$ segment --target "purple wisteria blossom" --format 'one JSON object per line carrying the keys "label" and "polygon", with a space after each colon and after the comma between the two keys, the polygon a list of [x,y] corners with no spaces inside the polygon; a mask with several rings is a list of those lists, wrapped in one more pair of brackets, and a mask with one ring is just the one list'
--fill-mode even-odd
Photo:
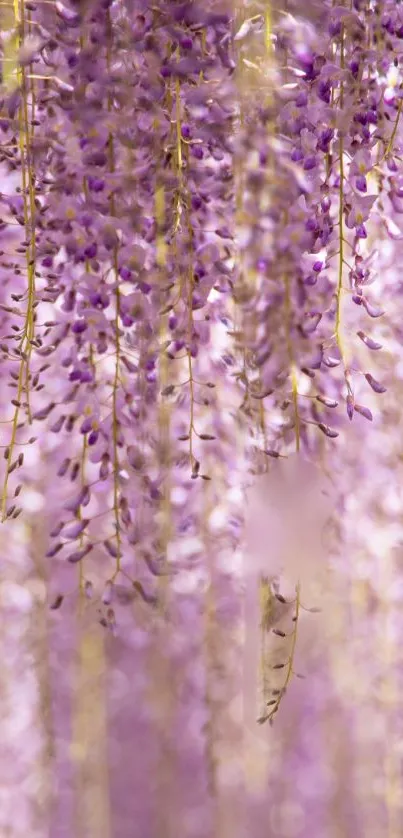
{"label": "purple wisteria blossom", "polygon": [[[189,838],[387,836],[403,835],[400,799],[401,553],[401,254],[403,199],[403,4],[390,0],[254,2],[158,0],[17,0],[2,4],[0,35],[0,201],[1,519],[4,688],[0,715],[11,720],[5,738],[5,783],[16,788],[0,817],[3,835],[105,838]],[[29,696],[29,713],[9,691],[11,681]]]}

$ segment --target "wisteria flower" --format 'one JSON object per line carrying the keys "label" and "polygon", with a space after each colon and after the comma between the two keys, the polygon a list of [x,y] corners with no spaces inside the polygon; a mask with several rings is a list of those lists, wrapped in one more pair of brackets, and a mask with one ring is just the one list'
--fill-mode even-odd
{"label": "wisteria flower", "polygon": [[353,182],[356,188],[359,192],[366,193],[367,191],[367,183],[366,176],[372,167],[371,152],[367,149],[360,149],[355,155],[350,164],[349,173],[350,177],[354,178]]}
{"label": "wisteria flower", "polygon": [[372,208],[377,199],[377,195],[369,195],[363,196],[353,195],[353,203],[347,214],[346,221],[347,227],[351,229],[355,228],[358,238],[366,238],[367,236],[366,230],[364,222],[368,220],[370,216]]}

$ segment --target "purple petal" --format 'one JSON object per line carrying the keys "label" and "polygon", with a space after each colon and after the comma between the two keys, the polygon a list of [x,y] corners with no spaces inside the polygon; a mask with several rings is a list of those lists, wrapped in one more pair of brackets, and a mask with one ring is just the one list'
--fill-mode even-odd
{"label": "purple petal", "polygon": [[331,438],[335,438],[339,436],[339,433],[327,425],[323,423],[318,423],[319,428],[327,437]]}
{"label": "purple petal", "polygon": [[57,537],[61,531],[64,525],[64,522],[60,522],[51,530],[50,535],[50,537]]}
{"label": "purple petal", "polygon": [[51,611],[52,610],[58,610],[61,606],[63,602],[64,598],[62,594],[58,594],[50,606]]}
{"label": "purple petal", "polygon": [[69,467],[71,462],[71,458],[65,458],[61,464],[58,470],[57,475],[61,477],[63,477],[66,473]]}
{"label": "purple petal", "polygon": [[112,581],[108,580],[105,586],[104,592],[102,598],[102,602],[106,605],[110,605],[112,601],[114,590],[114,586]]}
{"label": "purple petal", "polygon": [[307,335],[313,333],[316,329],[320,322],[322,318],[322,313],[316,312],[311,314],[307,314],[303,323],[302,326],[303,333]]}
{"label": "purple petal", "polygon": [[372,350],[378,350],[382,348],[382,344],[381,344],[377,342],[367,335],[362,331],[358,331],[357,334],[367,347],[368,348]]}
{"label": "purple petal", "polygon": [[108,552],[113,558],[117,558],[118,556],[118,550],[117,548],[112,542],[107,539],[105,539],[103,543],[105,547]]}
{"label": "purple petal", "polygon": [[86,598],[91,599],[93,595],[93,585],[91,581],[87,580],[86,581],[84,587],[84,591]]}
{"label": "purple petal", "polygon": [[365,377],[368,383],[369,383],[371,387],[377,394],[381,394],[386,392],[387,388],[385,387],[374,378],[371,374],[367,373]]}
{"label": "purple petal", "polygon": [[65,530],[63,534],[65,538],[71,539],[73,540],[77,538],[82,533],[89,523],[89,519],[85,519],[78,521],[66,530]]}
{"label": "purple petal", "polygon": [[330,408],[335,408],[339,405],[338,404],[337,400],[331,399],[327,397],[320,395],[316,395],[316,399],[327,407]]}
{"label": "purple petal", "polygon": [[47,557],[53,557],[64,547],[63,543],[59,542],[52,548],[47,551],[46,556]]}
{"label": "purple petal", "polygon": [[55,405],[55,403],[51,402],[51,403],[41,410],[37,411],[33,416],[33,419],[38,420],[43,420],[47,418],[52,410],[54,409]]}
{"label": "purple petal", "polygon": [[67,556],[67,560],[71,563],[76,563],[82,560],[93,548],[93,544],[88,544],[86,547],[72,553]]}
{"label": "purple petal", "polygon": [[328,357],[323,358],[323,362],[327,367],[332,368],[337,366],[341,364],[341,360],[331,356],[326,356]]}
{"label": "purple petal", "polygon": [[83,505],[87,505],[90,499],[90,491],[88,486],[84,486],[76,497],[68,503],[66,504],[65,509],[66,509],[76,514],[79,508]]}
{"label": "purple petal", "polygon": [[357,404],[355,404],[354,409],[355,411],[363,416],[370,421],[372,421],[373,417],[371,412],[367,407]]}
{"label": "purple petal", "polygon": [[383,310],[375,306],[371,305],[365,297],[362,297],[362,303],[370,317],[375,318],[382,316],[385,312]]}
{"label": "purple petal", "polygon": [[352,418],[353,420],[354,410],[354,400],[352,396],[348,394],[346,402],[347,415],[351,422]]}
{"label": "purple petal", "polygon": [[360,192],[365,193],[367,192],[367,186],[366,177],[363,175],[359,175],[356,179],[356,187]]}

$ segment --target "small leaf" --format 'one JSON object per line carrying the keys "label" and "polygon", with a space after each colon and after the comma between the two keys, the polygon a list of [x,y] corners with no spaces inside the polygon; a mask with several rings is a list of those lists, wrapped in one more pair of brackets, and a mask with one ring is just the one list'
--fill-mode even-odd
{"label": "small leaf", "polygon": [[18,77],[17,73],[18,65],[18,53],[19,41],[18,32],[14,31],[3,43],[3,55],[2,82],[7,91],[14,91],[18,86]]}

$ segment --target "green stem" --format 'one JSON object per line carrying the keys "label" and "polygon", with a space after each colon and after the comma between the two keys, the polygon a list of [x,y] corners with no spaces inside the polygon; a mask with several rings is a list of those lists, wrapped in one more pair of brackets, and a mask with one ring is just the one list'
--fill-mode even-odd
{"label": "green stem", "polygon": [[301,423],[299,414],[298,399],[297,374],[295,364],[291,333],[291,298],[290,279],[286,275],[284,279],[285,292],[286,326],[286,337],[291,379],[292,397],[295,425],[296,448],[297,454],[300,450],[300,427]]}
{"label": "green stem", "polygon": [[[337,345],[339,349],[341,357],[344,363],[344,352],[341,331],[342,325],[341,321],[342,317],[341,313],[342,303],[343,277],[344,251],[344,218],[343,214],[344,210],[344,162],[343,158],[344,152],[344,145],[342,132],[340,130],[339,143],[339,157],[340,163],[339,180],[339,211],[338,215],[339,237],[339,247],[338,278],[336,296],[336,311],[335,334]],[[341,42],[340,65],[342,71],[344,68],[344,29],[342,26],[341,35]],[[341,83],[340,96],[340,108],[343,109],[343,87]]]}
{"label": "green stem", "polygon": [[297,637],[298,632],[297,632],[300,609],[300,583],[298,582],[296,589],[295,614],[294,619],[294,627],[289,658],[287,664],[286,675],[284,683],[280,693],[276,700],[275,704],[271,706],[267,716],[267,720],[271,720],[277,711],[293,674],[293,667],[295,656]]}
{"label": "green stem", "polygon": [[[5,522],[7,511],[7,495],[9,474],[15,448],[21,401],[24,388],[26,392],[28,419],[31,423],[31,414],[29,402],[29,365],[34,337],[35,268],[35,253],[36,249],[35,228],[35,199],[31,161],[27,96],[26,91],[27,87],[25,69],[20,67],[17,71],[18,83],[22,91],[22,102],[19,112],[19,134],[18,143],[20,151],[24,224],[26,234],[29,244],[26,250],[28,289],[27,305],[23,330],[19,345],[19,350],[21,358],[17,383],[16,406],[12,422],[12,429],[6,464],[6,472],[3,486],[1,502],[1,521]],[[16,24],[20,34],[19,39],[19,46],[23,43],[25,33],[24,16],[24,0],[20,4],[15,0],[14,5],[14,12]]]}

